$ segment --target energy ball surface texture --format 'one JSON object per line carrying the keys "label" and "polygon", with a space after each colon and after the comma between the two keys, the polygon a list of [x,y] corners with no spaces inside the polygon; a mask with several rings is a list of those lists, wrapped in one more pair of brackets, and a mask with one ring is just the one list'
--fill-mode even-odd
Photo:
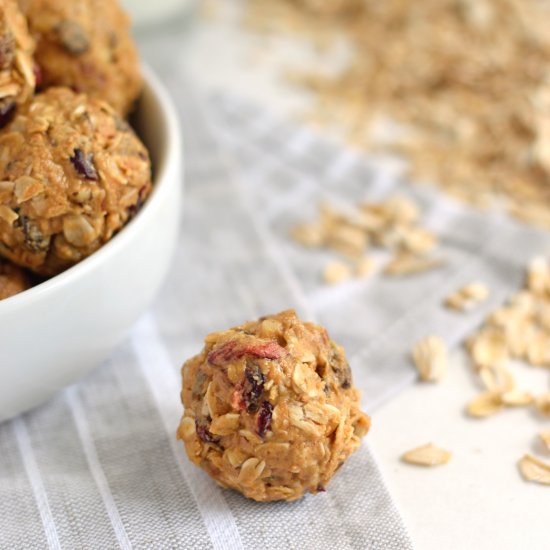
{"label": "energy ball surface texture", "polygon": [[24,272],[21,268],[10,262],[1,258],[0,259],[0,300],[6,299],[27,289],[31,286]]}
{"label": "energy ball surface texture", "polygon": [[0,133],[0,254],[18,264],[44,275],[54,275],[75,264],[92,253],[109,240],[136,212],[151,190],[151,167],[147,151],[130,127],[104,102],[73,92],[67,88],[50,88],[19,109],[16,118]]}
{"label": "energy ball surface texture", "polygon": [[256,501],[297,500],[307,492],[323,491],[335,472],[360,444],[360,439],[370,428],[370,418],[359,410],[359,393],[352,383],[351,372],[343,349],[330,339],[325,329],[311,323],[302,323],[291,309],[223,332],[208,335],[202,352],[185,363],[182,370],[183,380],[182,398],[185,409],[178,431],[178,437],[183,440],[189,458],[206,471],[222,486],[235,489]]}
{"label": "energy ball surface texture", "polygon": [[129,30],[129,19],[116,0],[19,0],[19,4],[28,19],[30,29],[37,42],[35,58],[41,70],[42,86],[68,86],[75,90],[108,101],[119,113],[126,115],[141,91],[142,81],[137,51]]}
{"label": "energy ball surface texture", "polygon": [[29,33],[26,20],[19,8],[16,0],[0,0],[0,127],[5,126],[11,119],[15,113],[16,105],[25,102],[33,95],[36,82],[33,57],[34,49],[34,42]]}

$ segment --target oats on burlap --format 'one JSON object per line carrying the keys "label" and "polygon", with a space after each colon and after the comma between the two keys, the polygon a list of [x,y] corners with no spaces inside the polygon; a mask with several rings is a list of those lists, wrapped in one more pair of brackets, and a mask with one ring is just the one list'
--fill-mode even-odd
{"label": "oats on burlap", "polygon": [[448,463],[452,456],[450,452],[430,443],[406,452],[401,457],[404,462],[416,465],[429,467],[441,465]]}
{"label": "oats on burlap", "polygon": [[541,432],[540,431],[539,436],[542,442],[545,446],[548,451],[550,451],[550,430],[546,430],[546,431]]}

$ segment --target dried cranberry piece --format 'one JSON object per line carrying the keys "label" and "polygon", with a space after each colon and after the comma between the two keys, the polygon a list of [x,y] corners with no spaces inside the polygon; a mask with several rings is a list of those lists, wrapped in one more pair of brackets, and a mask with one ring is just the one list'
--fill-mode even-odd
{"label": "dried cranberry piece", "polygon": [[267,431],[271,429],[271,425],[272,419],[273,408],[272,404],[267,401],[264,401],[260,409],[257,420],[257,433],[261,436],[259,437],[264,437]]}
{"label": "dried cranberry piece", "polygon": [[254,364],[247,364],[245,371],[245,377],[243,389],[243,399],[248,413],[253,413],[258,411],[260,399],[263,393],[265,381],[265,376],[261,371],[258,365]]}
{"label": "dried cranberry piece", "polygon": [[234,390],[231,396],[230,401],[231,405],[235,410],[240,411],[245,410],[246,406],[243,396],[244,379],[236,385]]}
{"label": "dried cranberry piece", "polygon": [[285,349],[275,342],[271,341],[262,341],[255,343],[244,344],[237,341],[231,340],[226,342],[210,352],[208,356],[208,362],[213,365],[217,366],[221,366],[233,360],[237,360],[243,357],[248,356],[273,360],[281,358],[287,353]]}
{"label": "dried cranberry piece", "polygon": [[75,168],[79,175],[83,176],[86,180],[98,181],[98,174],[95,167],[93,163],[93,155],[90,153],[86,155],[81,149],[77,148],[74,151],[74,156],[70,157],[71,162]]}
{"label": "dried cranberry piece", "polygon": [[196,417],[195,422],[196,432],[198,436],[203,442],[213,444],[218,441],[210,432],[207,425],[204,420],[197,419]]}
{"label": "dried cranberry piece", "polygon": [[40,65],[34,62],[33,67],[33,72],[35,79],[35,87],[39,90],[43,82],[43,74]]}
{"label": "dried cranberry piece", "polygon": [[8,124],[13,119],[16,110],[16,106],[15,102],[0,102],[0,128],[2,128]]}
{"label": "dried cranberry piece", "polygon": [[322,485],[320,483],[317,487],[317,491],[320,492],[326,492],[326,488]]}

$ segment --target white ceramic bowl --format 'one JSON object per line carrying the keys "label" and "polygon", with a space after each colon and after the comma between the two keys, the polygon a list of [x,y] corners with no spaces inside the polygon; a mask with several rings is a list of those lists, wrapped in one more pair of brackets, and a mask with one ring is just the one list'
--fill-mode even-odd
{"label": "white ceramic bowl", "polygon": [[132,22],[136,27],[141,28],[150,27],[182,15],[189,14],[197,8],[198,0],[155,0],[154,2],[150,0],[123,0],[122,4],[132,18]]}
{"label": "white ceramic bowl", "polygon": [[175,110],[169,97],[154,75],[145,68],[145,89],[137,111],[135,126],[140,136],[150,151],[154,169],[154,191],[136,217],[108,243],[90,257],[63,273],[29,290],[0,302],[0,422],[43,402],[59,389],[73,382],[101,362],[125,335],[133,323],[149,306],[167,273],[177,240],[182,190],[182,143]]}

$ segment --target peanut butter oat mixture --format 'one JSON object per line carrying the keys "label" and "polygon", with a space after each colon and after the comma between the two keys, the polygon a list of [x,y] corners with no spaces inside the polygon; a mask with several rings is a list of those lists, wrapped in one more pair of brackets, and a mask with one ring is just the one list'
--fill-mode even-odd
{"label": "peanut butter oat mixture", "polygon": [[16,0],[0,0],[0,127],[4,126],[14,117],[16,105],[25,102],[33,95],[36,82],[33,57],[34,49],[34,42],[29,33],[26,20],[18,7]]}
{"label": "peanut butter oat mixture", "polygon": [[6,260],[0,259],[0,300],[8,298],[29,288],[30,284],[24,272],[21,268]]}
{"label": "peanut butter oat mixture", "polygon": [[19,0],[19,4],[27,17],[31,31],[37,41],[36,60],[40,67],[44,86],[67,86],[108,102],[122,115],[126,115],[133,105],[141,90],[142,84],[137,51],[129,31],[130,21],[116,0]]}
{"label": "peanut butter oat mixture", "polygon": [[289,310],[223,332],[207,335],[202,352],[184,363],[182,400],[186,408],[178,430],[178,438],[183,440],[189,458],[206,471],[222,486],[238,490],[248,497],[258,501],[297,500],[307,492],[322,492],[336,471],[360,444],[360,438],[368,432],[371,419],[359,410],[359,391],[353,386],[351,372],[343,349],[330,339],[325,329],[314,324],[301,322],[293,311]]}
{"label": "peanut butter oat mixture", "polygon": [[66,88],[51,88],[20,109],[15,119],[0,134],[0,254],[18,264],[42,275],[54,275],[75,264],[102,246],[134,215],[151,191],[151,167],[147,151],[130,127],[104,102],[75,93]]}

